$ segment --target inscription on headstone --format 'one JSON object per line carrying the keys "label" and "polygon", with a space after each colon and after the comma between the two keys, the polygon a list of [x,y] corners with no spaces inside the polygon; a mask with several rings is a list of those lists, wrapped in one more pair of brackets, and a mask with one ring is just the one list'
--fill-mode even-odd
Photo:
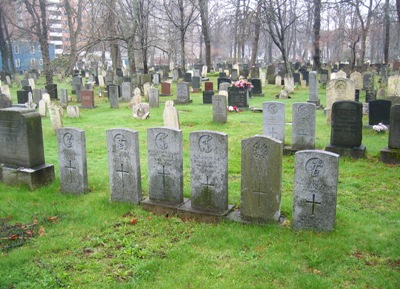
{"label": "inscription on headstone", "polygon": [[138,132],[128,129],[112,129],[106,131],[110,185],[110,197],[111,201],[126,202],[134,204],[138,204],[141,200],[142,196],[140,166],[139,143]]}
{"label": "inscription on headstone", "polygon": [[274,138],[283,142],[284,145],[285,139],[285,107],[284,103],[280,102],[263,102],[263,135],[265,135]]}
{"label": "inscription on headstone", "polygon": [[293,210],[293,228],[297,230],[308,229],[319,231],[330,231],[334,228],[336,216],[336,202],[337,196],[338,174],[339,155],[327,152],[315,150],[303,150],[295,154],[295,172]]}
{"label": "inscription on headstone", "polygon": [[242,156],[241,169],[242,173],[241,192],[241,206],[240,211],[242,219],[246,221],[262,223],[266,223],[279,221],[280,215],[281,192],[282,174],[282,142],[278,140],[270,138],[266,136],[256,136],[242,140]]}
{"label": "inscription on headstone", "polygon": [[88,190],[87,164],[86,153],[86,146],[85,133],[83,130],[75,128],[62,128],[57,130],[58,150],[58,155],[60,175],[60,185],[61,183],[60,191],[68,193],[81,194]]}

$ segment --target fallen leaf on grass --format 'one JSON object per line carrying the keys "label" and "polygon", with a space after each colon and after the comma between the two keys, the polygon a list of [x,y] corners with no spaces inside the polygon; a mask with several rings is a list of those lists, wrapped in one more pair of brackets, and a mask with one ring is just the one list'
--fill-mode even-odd
{"label": "fallen leaf on grass", "polygon": [[58,219],[58,217],[56,216],[50,216],[52,217],[47,217],[47,221],[52,222],[56,222]]}
{"label": "fallen leaf on grass", "polygon": [[130,219],[129,223],[132,225],[136,225],[138,221],[138,219],[137,218],[134,218]]}
{"label": "fallen leaf on grass", "polygon": [[39,229],[38,234],[39,232],[39,236],[44,236],[45,234],[45,229],[42,225]]}

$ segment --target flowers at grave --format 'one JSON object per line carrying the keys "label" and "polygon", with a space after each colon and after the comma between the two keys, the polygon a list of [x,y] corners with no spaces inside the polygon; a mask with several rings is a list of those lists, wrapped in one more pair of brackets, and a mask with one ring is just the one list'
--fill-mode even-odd
{"label": "flowers at grave", "polygon": [[228,109],[229,112],[239,112],[239,108],[236,106],[229,106]]}
{"label": "flowers at grave", "polygon": [[232,85],[237,87],[240,88],[245,88],[249,89],[253,88],[253,87],[252,83],[245,80],[238,80],[240,81],[233,82]]}
{"label": "flowers at grave", "polygon": [[388,127],[381,123],[377,124],[379,125],[373,125],[373,127],[372,127],[374,131],[376,131],[378,133],[382,132],[383,133],[387,131],[388,131]]}

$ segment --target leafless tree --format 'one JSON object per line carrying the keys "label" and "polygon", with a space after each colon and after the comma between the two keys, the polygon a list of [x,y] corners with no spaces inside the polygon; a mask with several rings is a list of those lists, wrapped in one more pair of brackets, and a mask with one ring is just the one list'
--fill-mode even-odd
{"label": "leafless tree", "polygon": [[186,53],[185,51],[186,35],[190,26],[195,22],[198,16],[198,12],[192,0],[163,0],[164,11],[167,17],[167,20],[178,30],[180,35],[179,39],[180,43],[180,47],[181,65],[183,70],[186,70]]}
{"label": "leafless tree", "polygon": [[44,72],[46,80],[46,85],[53,84],[53,73],[51,67],[49,49],[48,35],[48,31],[47,6],[47,0],[33,0],[31,1],[27,0],[23,0],[25,7],[31,18],[31,26],[27,28],[21,27],[18,28],[23,29],[35,35],[40,45],[41,52],[43,61]]}

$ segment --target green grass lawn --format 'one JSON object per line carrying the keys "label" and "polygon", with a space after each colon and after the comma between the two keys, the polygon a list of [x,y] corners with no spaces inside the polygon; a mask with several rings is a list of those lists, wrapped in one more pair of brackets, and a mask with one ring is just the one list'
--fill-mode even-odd
{"label": "green grass lawn", "polygon": [[[42,119],[46,162],[55,165],[56,180],[50,185],[31,192],[24,187],[9,187],[0,183],[0,224],[3,232],[12,228],[33,232],[24,245],[11,248],[0,253],[0,288],[400,288],[400,166],[386,165],[378,161],[380,149],[387,146],[388,134],[378,134],[370,129],[363,128],[363,143],[367,148],[366,159],[340,158],[336,224],[334,232],[326,233],[291,230],[293,200],[294,156],[283,156],[282,213],[288,219],[281,225],[246,225],[225,221],[216,225],[183,221],[173,216],[157,216],[145,211],[139,206],[110,202],[106,139],[106,130],[113,128],[128,128],[139,131],[143,195],[148,196],[147,143],[147,128],[163,126],[163,103],[173,97],[160,97],[160,108],[152,108],[150,118],[146,120],[135,120],[126,104],[120,104],[120,109],[111,109],[106,98],[95,98],[97,109],[81,109],[81,118],[75,119],[63,118],[64,126],[83,129],[86,134],[89,192],[80,196],[60,193],[56,135],[52,132],[49,118]],[[228,133],[229,145],[229,203],[240,207],[241,140],[262,133],[262,114],[248,111],[228,114],[228,122],[224,124],[213,123],[211,105],[202,105],[202,93],[191,94],[193,104],[177,106],[183,135],[184,159],[184,197],[190,197],[189,133],[194,131],[209,130]],[[321,110],[317,110],[316,148],[321,149],[330,142],[330,129]],[[291,122],[292,103],[308,101],[308,89],[297,88],[289,100],[281,100],[285,105],[287,122]],[[280,88],[268,84],[263,90],[265,97],[251,98],[250,106],[261,108],[264,101],[275,101]],[[0,244],[4,248],[19,241],[3,237]],[[291,126],[286,124],[286,144],[291,143]],[[325,104],[325,91],[320,89],[319,94],[322,104]],[[58,88],[71,88],[65,81]],[[11,89],[16,103],[16,87]],[[215,87],[217,78],[212,78]]]}

